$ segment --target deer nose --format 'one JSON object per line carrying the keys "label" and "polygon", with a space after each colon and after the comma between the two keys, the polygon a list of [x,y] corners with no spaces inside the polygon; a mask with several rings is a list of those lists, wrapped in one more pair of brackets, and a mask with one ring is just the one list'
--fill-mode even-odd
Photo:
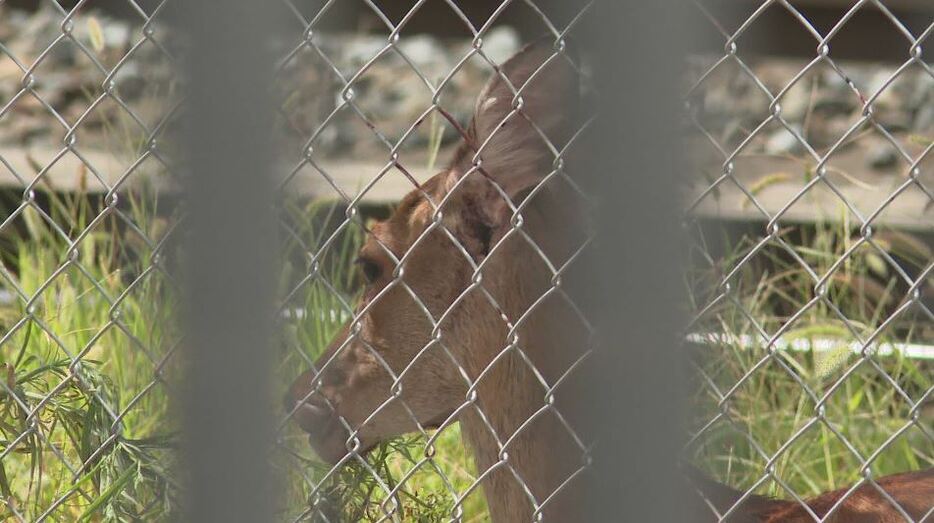
{"label": "deer nose", "polygon": [[329,429],[335,417],[332,409],[318,393],[313,394],[309,397],[298,397],[291,391],[284,397],[284,406],[287,413],[291,413],[292,417],[302,429],[311,434],[320,433]]}
{"label": "deer nose", "polygon": [[329,408],[304,402],[296,408],[294,416],[299,426],[304,430],[310,434],[325,432],[330,428],[333,417]]}

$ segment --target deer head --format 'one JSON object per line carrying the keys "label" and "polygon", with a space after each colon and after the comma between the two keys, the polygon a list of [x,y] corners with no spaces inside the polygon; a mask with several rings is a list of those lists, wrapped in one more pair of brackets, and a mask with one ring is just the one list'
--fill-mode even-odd
{"label": "deer head", "polygon": [[[547,406],[562,403],[554,391],[586,349],[586,329],[573,319],[576,312],[555,295],[561,268],[580,251],[583,227],[571,186],[553,175],[574,130],[578,76],[563,54],[543,42],[526,47],[502,66],[480,94],[473,119],[450,166],[404,198],[388,219],[372,227],[356,261],[367,283],[353,322],[345,326],[313,367],[294,381],[285,400],[288,411],[310,435],[310,442],[322,459],[336,464],[393,436],[459,421],[474,452],[493,522],[572,520],[581,516],[569,502],[578,496],[565,488],[581,465],[574,462],[578,422],[552,416]],[[867,484],[852,494],[834,516],[842,522],[869,517],[873,521],[902,519],[888,499],[894,499],[915,518],[927,513],[934,486],[933,469],[876,479],[888,494],[885,498]],[[735,516],[740,521],[804,521],[813,518],[798,502],[747,495],[688,470],[699,496],[691,507],[702,521],[710,520],[710,505],[725,509],[745,498]],[[820,515],[849,490],[844,488],[806,501]]]}
{"label": "deer head", "polygon": [[[553,344],[569,335],[557,320],[539,306],[553,285],[554,267],[560,267],[581,243],[580,231],[573,246],[562,230],[575,228],[573,205],[563,203],[571,189],[559,176],[549,178],[572,134],[579,79],[566,55],[549,43],[541,42],[528,46],[501,66],[480,94],[472,121],[450,166],[407,195],[387,220],[372,226],[356,261],[367,283],[351,324],[345,326],[316,364],[294,382],[285,402],[299,424],[310,433],[310,442],[322,458],[336,464],[352,450],[361,452],[393,436],[473,417],[474,429],[464,428],[475,447],[490,447],[478,464],[484,468],[502,457],[501,444],[547,400],[541,377],[554,380],[574,357],[557,354]],[[477,409],[485,412],[484,429],[475,417]],[[524,452],[513,460],[531,460]]]}

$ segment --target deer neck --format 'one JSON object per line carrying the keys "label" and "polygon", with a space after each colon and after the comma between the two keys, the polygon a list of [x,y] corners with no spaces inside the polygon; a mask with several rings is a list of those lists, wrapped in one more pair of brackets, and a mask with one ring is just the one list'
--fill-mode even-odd
{"label": "deer neck", "polygon": [[[536,512],[541,511],[546,520],[563,521],[563,500],[570,497],[564,493],[550,497],[581,465],[582,452],[559,417],[548,405],[549,390],[569,365],[570,346],[580,346],[586,337],[572,327],[566,306],[558,296],[540,299],[552,286],[552,273],[531,246],[517,234],[501,250],[501,256],[490,260],[489,269],[484,272],[484,281],[504,313],[513,323],[521,321],[514,344],[510,342],[510,330],[498,315],[486,314],[486,325],[481,329],[473,328],[471,353],[476,364],[467,370],[476,384],[476,408],[467,408],[460,419],[466,440],[473,450],[479,475],[489,471],[482,481],[492,521],[496,523],[534,520]],[[547,254],[563,250],[555,242],[561,238],[536,219],[534,213],[528,221],[526,231],[534,240],[539,230],[549,230],[549,235],[536,239],[539,249]]]}

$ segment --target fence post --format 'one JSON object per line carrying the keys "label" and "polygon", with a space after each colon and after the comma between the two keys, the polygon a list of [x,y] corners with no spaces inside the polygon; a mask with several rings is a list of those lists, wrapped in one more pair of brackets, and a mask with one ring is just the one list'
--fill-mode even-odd
{"label": "fence post", "polygon": [[597,2],[587,43],[595,57],[594,74],[600,109],[595,127],[589,185],[598,199],[595,248],[591,265],[594,280],[591,295],[599,347],[588,405],[597,433],[587,504],[588,521],[686,521],[683,488],[676,465],[682,439],[682,378],[685,368],[679,348],[683,308],[681,270],[680,215],[676,180],[682,171],[678,153],[679,72],[683,63],[685,2],[678,0]]}
{"label": "fence post", "polygon": [[272,446],[274,421],[271,399],[272,319],[276,253],[270,147],[273,111],[269,91],[275,59],[266,40],[275,33],[274,8],[264,2],[187,0],[181,3],[178,24],[187,52],[183,61],[187,88],[183,140],[187,234],[185,280],[187,378],[182,397],[184,433],[181,471],[186,479],[183,517],[191,522],[259,522],[272,520],[273,479],[267,453]]}

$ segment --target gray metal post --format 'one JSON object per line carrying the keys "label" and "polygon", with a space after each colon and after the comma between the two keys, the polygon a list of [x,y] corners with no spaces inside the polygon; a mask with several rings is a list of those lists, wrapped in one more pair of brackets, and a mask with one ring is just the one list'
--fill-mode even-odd
{"label": "gray metal post", "polygon": [[598,436],[593,456],[594,466],[585,521],[685,522],[684,492],[675,466],[682,440],[682,375],[685,367],[679,348],[682,301],[680,270],[680,215],[676,180],[682,171],[678,155],[679,72],[683,63],[685,2],[678,0],[634,1],[598,1],[588,44],[596,58],[594,72],[601,111],[596,126],[590,184],[599,199],[595,248],[592,264],[594,317],[600,344],[589,407]]}
{"label": "gray metal post", "polygon": [[187,0],[181,4],[180,28],[185,32],[187,55],[184,60],[188,91],[184,139],[187,180],[185,191],[188,230],[186,280],[187,299],[186,340],[188,371],[184,397],[184,449],[181,467],[187,480],[184,519],[194,522],[260,522],[272,519],[273,480],[267,454],[272,445],[274,420],[270,397],[272,318],[275,254],[270,147],[273,111],[268,88],[275,60],[264,41],[275,32],[273,9],[266,3],[243,0],[210,1]]}

